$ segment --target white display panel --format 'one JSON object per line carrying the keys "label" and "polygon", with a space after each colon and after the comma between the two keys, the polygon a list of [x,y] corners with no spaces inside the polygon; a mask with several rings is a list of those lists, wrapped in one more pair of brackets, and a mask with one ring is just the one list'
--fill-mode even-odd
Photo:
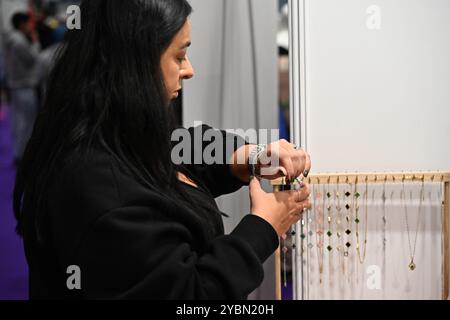
{"label": "white display panel", "polygon": [[[450,0],[291,0],[291,111],[294,141],[306,148],[311,155],[314,173],[339,172],[373,172],[450,170],[450,75]],[[440,186],[427,186],[427,206],[422,209],[423,224],[418,234],[418,259],[422,260],[422,268],[411,273],[407,268],[408,241],[402,209],[398,202],[401,188],[398,184],[390,187],[394,193],[395,204],[386,209],[390,217],[388,224],[390,241],[384,260],[388,263],[385,287],[381,290],[371,290],[366,285],[368,267],[380,264],[383,259],[380,255],[380,190],[370,202],[374,216],[369,225],[369,257],[360,270],[359,286],[339,288],[326,283],[322,285],[311,284],[307,274],[300,275],[300,267],[295,274],[297,299],[440,299],[442,286],[440,270],[441,258],[441,209],[439,200]],[[419,185],[410,185],[415,195],[411,201],[410,220],[415,222],[419,214],[413,206],[418,203]],[[313,251],[310,257],[297,255],[297,267],[306,261],[306,272],[314,268]],[[297,231],[297,244],[301,240]],[[397,274],[388,271],[399,270]]]}
{"label": "white display panel", "polygon": [[314,161],[314,170],[322,172],[337,171],[357,171],[450,170],[450,72],[450,0],[390,0],[382,1],[350,0],[305,0],[305,7],[305,109],[306,127],[301,131],[306,137],[306,143]]}

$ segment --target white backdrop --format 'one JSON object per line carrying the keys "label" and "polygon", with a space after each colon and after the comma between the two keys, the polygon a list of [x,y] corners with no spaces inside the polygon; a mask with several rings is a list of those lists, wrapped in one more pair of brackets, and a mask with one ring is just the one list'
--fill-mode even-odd
{"label": "white backdrop", "polygon": [[[450,0],[298,0],[300,14],[295,19],[300,24],[292,31],[299,40],[293,50],[299,56],[292,70],[296,78],[293,95],[298,95],[295,101],[296,116],[293,121],[299,129],[297,137],[311,154],[314,172],[362,172],[450,170],[450,149],[447,142],[450,137],[450,41],[448,34],[450,27]],[[397,206],[389,207],[393,232],[389,245],[388,262],[399,274],[395,282],[392,273],[386,273],[387,284],[384,292],[371,290],[364,286],[351,292],[327,290],[327,287],[313,286],[311,298],[344,298],[348,299],[371,298],[393,298],[440,299],[440,293],[440,252],[440,208],[436,198],[438,188],[432,187],[425,192],[431,192],[435,200],[428,203],[423,228],[418,235],[417,254],[421,260],[421,267],[412,273],[403,265],[393,266],[409,251],[401,211]],[[370,247],[368,263],[380,263],[377,247]],[[370,224],[369,243],[377,243],[376,225]],[[411,221],[416,221],[417,213],[411,215]],[[336,292],[331,297],[327,292]],[[398,198],[399,190],[398,186],[396,192]]]}
{"label": "white backdrop", "polygon": [[[183,118],[185,126],[193,126],[195,121],[201,121],[214,127],[224,129],[248,129],[258,127],[268,129],[278,128],[278,80],[276,35],[277,31],[277,0],[189,0],[194,10],[192,17],[192,46],[189,50],[189,56],[196,72],[195,78],[184,84]],[[231,216],[224,219],[226,232],[230,232],[245,214],[250,214],[248,188],[246,187],[236,193],[216,199],[220,209]],[[265,264],[265,279],[261,287],[250,296],[251,299],[275,299],[275,275],[274,260],[272,256]]]}

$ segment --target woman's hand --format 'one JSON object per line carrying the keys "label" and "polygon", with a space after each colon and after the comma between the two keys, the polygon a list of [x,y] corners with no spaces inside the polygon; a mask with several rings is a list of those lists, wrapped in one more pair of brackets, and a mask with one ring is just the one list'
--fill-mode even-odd
{"label": "woman's hand", "polygon": [[270,193],[266,193],[261,187],[260,182],[256,177],[250,180],[250,191],[251,213],[260,217],[267,221],[275,230],[280,237],[284,235],[289,230],[290,226],[298,222],[304,210],[312,208],[309,200],[310,190],[308,185],[304,183],[300,190],[293,190]]}
{"label": "woman's hand", "polygon": [[[311,169],[311,162],[309,154],[302,149],[298,149],[292,144],[285,140],[282,140],[269,144],[264,152],[258,158],[258,162],[256,166],[256,171],[260,177],[270,180],[273,180],[284,176],[289,181],[302,175],[307,177]],[[249,156],[253,148],[256,148],[256,145],[245,145],[235,151],[231,160],[231,170],[232,174],[241,180],[248,183],[250,179],[248,167],[248,162]],[[240,163],[240,159],[246,159]]]}
{"label": "woman's hand", "polygon": [[279,141],[269,144],[265,150],[258,159],[257,171],[261,177],[269,180],[273,180],[282,177],[286,177],[288,181],[290,181],[302,175],[307,177],[311,169],[311,162],[309,154],[302,149],[297,149],[296,146],[283,139]]}

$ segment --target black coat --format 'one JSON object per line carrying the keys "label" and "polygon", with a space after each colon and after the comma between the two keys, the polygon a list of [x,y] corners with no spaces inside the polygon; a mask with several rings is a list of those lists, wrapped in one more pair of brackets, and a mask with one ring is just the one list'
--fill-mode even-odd
{"label": "black coat", "polygon": [[[236,191],[245,184],[232,176],[228,165],[185,165],[185,172],[198,184],[199,189],[180,182],[192,200],[199,203],[210,219],[209,224],[215,226],[211,231],[199,216],[193,215],[186,209],[140,183],[106,150],[96,149],[86,161],[65,166],[54,182],[50,191],[44,229],[46,241],[42,244],[36,240],[35,228],[31,221],[25,223],[24,244],[30,272],[30,299],[39,299],[246,299],[248,294],[258,287],[263,279],[263,263],[274,251],[278,245],[278,237],[271,225],[255,215],[246,215],[230,235],[224,235],[222,217],[213,197]],[[81,289],[68,290],[67,281],[73,271],[68,272],[68,266],[79,266],[81,273]],[[237,147],[243,143],[238,137],[222,132],[227,139],[236,139]]]}

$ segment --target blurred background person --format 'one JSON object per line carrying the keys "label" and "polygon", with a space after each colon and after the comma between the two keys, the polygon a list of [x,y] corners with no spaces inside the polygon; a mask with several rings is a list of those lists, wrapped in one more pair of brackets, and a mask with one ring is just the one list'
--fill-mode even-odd
{"label": "blurred background person", "polygon": [[40,47],[37,33],[32,30],[30,22],[30,16],[28,13],[18,12],[11,19],[13,30],[5,35],[4,52],[4,56],[6,83],[10,93],[10,106],[13,146],[14,162],[16,166],[20,163],[21,158],[32,131],[33,125],[37,114],[38,100],[36,92],[36,77],[35,70],[38,60]]}
{"label": "blurred background person", "polygon": [[50,1],[40,8],[36,8],[36,16],[35,14],[36,22],[36,31],[39,36],[40,45],[42,50],[44,50],[54,44],[54,30],[59,26],[59,22],[55,17],[57,13],[57,3],[53,1]]}
{"label": "blurred background person", "polygon": [[[56,1],[40,0],[0,0],[0,262],[0,300],[9,299],[28,299],[28,269],[23,250],[23,243],[15,232],[15,220],[12,213],[12,197],[16,168],[14,164],[12,130],[12,106],[10,102],[6,80],[6,70],[5,51],[7,46],[6,39],[10,39],[11,28],[13,30],[12,17],[17,13],[28,12],[28,22],[26,35],[27,45],[31,45],[32,29],[36,30],[41,51],[36,56],[36,50],[33,55],[36,60],[33,66],[27,67],[28,71],[33,69],[34,85],[31,86],[36,94],[39,103],[37,109],[42,106],[48,74],[53,66],[56,50],[66,31],[66,14],[67,6],[77,4],[76,0],[65,1],[61,0]],[[35,125],[31,124],[29,127],[30,131]]]}

